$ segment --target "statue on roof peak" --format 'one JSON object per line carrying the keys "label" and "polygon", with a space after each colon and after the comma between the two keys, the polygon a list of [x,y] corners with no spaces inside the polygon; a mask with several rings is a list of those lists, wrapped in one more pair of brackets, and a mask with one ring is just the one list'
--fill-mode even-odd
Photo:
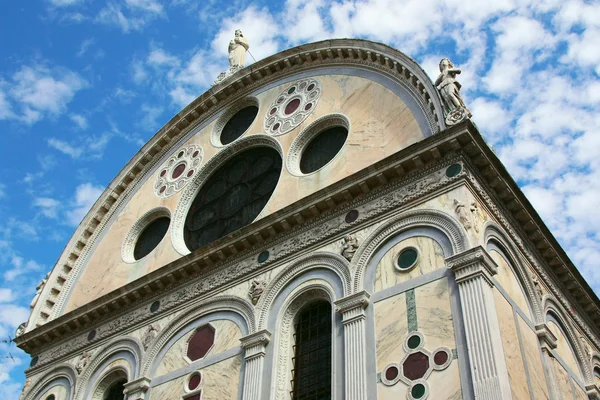
{"label": "statue on roof peak", "polygon": [[214,85],[218,84],[245,66],[245,55],[249,48],[249,42],[240,29],[236,29],[234,38],[229,42],[228,51],[229,68],[225,71],[221,72],[213,84]]}
{"label": "statue on roof peak", "polygon": [[439,91],[443,102],[447,125],[454,125],[463,120],[471,117],[471,113],[465,104],[460,93],[461,84],[456,80],[456,76],[462,72],[459,68],[456,68],[452,62],[447,58],[443,58],[439,64],[440,75],[436,79],[435,84]]}

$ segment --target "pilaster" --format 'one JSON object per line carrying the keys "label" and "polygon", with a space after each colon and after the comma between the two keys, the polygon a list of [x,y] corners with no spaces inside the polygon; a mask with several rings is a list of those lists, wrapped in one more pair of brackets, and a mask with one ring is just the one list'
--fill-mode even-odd
{"label": "pilaster", "polygon": [[243,395],[243,400],[260,400],[263,377],[263,371],[266,351],[266,347],[270,341],[271,333],[266,329],[251,334],[240,339],[241,346],[245,351],[245,373]]}
{"label": "pilaster", "polygon": [[563,399],[554,368],[554,356],[552,352],[557,346],[557,338],[551,331],[545,322],[544,324],[539,324],[535,326],[537,336],[539,341],[542,354],[542,361],[545,368],[550,397],[553,399],[559,400]]}
{"label": "pilaster", "polygon": [[345,400],[362,400],[367,398],[366,347],[365,309],[368,305],[370,296],[366,291],[362,291],[335,301],[336,311],[341,314],[344,328],[345,374]]}
{"label": "pilaster", "polygon": [[132,381],[124,384],[124,393],[128,399],[140,400],[144,400],[147,392],[150,387],[151,380],[146,377],[142,377]]}
{"label": "pilaster", "polygon": [[494,284],[492,278],[497,272],[497,266],[482,246],[478,246],[459,254],[446,258],[447,267],[453,271],[458,285],[464,321],[471,371],[476,399],[493,400],[501,400],[512,399],[510,385],[496,310],[493,291]]}

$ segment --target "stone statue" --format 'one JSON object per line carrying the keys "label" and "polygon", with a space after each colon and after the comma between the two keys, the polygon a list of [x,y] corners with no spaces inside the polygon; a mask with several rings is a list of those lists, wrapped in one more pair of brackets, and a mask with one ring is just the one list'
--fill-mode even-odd
{"label": "stone statue", "polygon": [[245,58],[246,52],[249,48],[249,43],[247,38],[243,36],[242,31],[238,29],[235,32],[235,36],[229,43],[228,50],[229,66],[228,70],[220,73],[213,84],[214,85],[218,84],[245,66]]}
{"label": "stone statue", "polygon": [[253,304],[256,305],[258,302],[266,287],[266,281],[261,281],[254,279],[256,280],[253,280],[250,288],[248,294],[251,299]]}
{"label": "stone statue", "polygon": [[20,324],[16,330],[15,335],[15,337],[19,337],[20,336],[24,333],[27,326],[27,322],[24,322]]}
{"label": "stone statue", "polygon": [[245,66],[245,54],[249,47],[249,43],[247,39],[243,36],[242,31],[238,29],[235,32],[235,37],[229,43],[228,51],[229,53],[229,59],[230,69],[237,69]]}
{"label": "stone statue", "polygon": [[353,257],[359,246],[358,241],[353,235],[346,235],[342,240],[342,248],[341,255],[349,261],[351,261]]}
{"label": "stone statue", "polygon": [[472,228],[471,216],[467,211],[465,206],[462,202],[457,199],[454,199],[455,211],[458,217],[460,222],[462,223],[466,230],[468,230]]}
{"label": "stone statue", "polygon": [[150,345],[154,340],[156,337],[159,330],[159,328],[156,328],[152,323],[148,328],[144,335],[142,339],[142,344],[144,348],[144,350],[147,350]]}
{"label": "stone statue", "polygon": [[50,274],[50,272],[48,272],[46,276],[36,287],[36,291],[35,295],[30,304],[30,309],[33,309],[37,303],[46,283],[49,278]]}
{"label": "stone statue", "polygon": [[453,125],[467,118],[471,118],[471,113],[465,105],[460,93],[461,84],[456,79],[456,75],[460,74],[461,70],[455,67],[451,61],[447,58],[443,58],[439,64],[440,74],[436,80],[435,84],[439,91],[443,101],[446,117],[446,125]]}
{"label": "stone statue", "polygon": [[84,351],[81,356],[76,366],[76,370],[79,375],[81,374],[84,369],[87,365],[91,357],[91,351]]}

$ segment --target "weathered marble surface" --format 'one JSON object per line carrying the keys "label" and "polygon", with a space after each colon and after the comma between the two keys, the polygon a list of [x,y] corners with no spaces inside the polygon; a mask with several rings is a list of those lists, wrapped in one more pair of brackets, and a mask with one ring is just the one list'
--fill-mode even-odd
{"label": "weathered marble surface", "polygon": [[[406,239],[393,246],[382,258],[377,266],[374,278],[374,292],[382,290],[410,280],[422,275],[445,267],[444,256],[441,246],[434,240],[430,238],[421,236]],[[398,255],[407,247],[413,247],[417,249],[419,256],[416,267],[408,272],[399,271],[395,266],[397,262]]]}
{"label": "weathered marble surface", "polygon": [[556,337],[557,339],[557,347],[555,350],[562,359],[566,364],[573,374],[581,378],[581,374],[578,365],[578,363],[572,351],[567,338],[564,335],[558,325],[556,325],[553,321],[549,321],[547,324],[549,328]]}
{"label": "weathered marble surface", "polygon": [[541,357],[541,353],[539,347],[537,335],[525,322],[519,315],[517,318],[525,354],[527,371],[529,375],[529,379],[533,395],[536,400],[549,399],[549,393],[544,368]]}
{"label": "weathered marble surface", "polygon": [[452,314],[450,306],[449,291],[447,280],[444,278],[415,289],[418,324],[419,331],[425,336],[425,345],[430,351],[441,346],[445,346],[451,349],[456,347]]}
{"label": "weathered marble surface", "polygon": [[[316,119],[332,113],[342,113],[350,119],[351,126],[347,142],[336,159],[320,171],[307,177],[294,177],[284,168],[277,188],[262,214],[268,215],[313,192],[329,185],[424,138],[416,120],[404,102],[391,91],[378,84],[363,78],[338,75],[318,76],[323,88],[322,96],[312,115],[294,130],[277,138],[286,154],[292,142],[301,131]],[[141,186],[106,232],[82,273],[66,307],[65,313],[181,257],[170,243],[170,231],[150,255],[135,264],[128,264],[121,261],[120,251],[123,240],[137,219],[152,208],[164,206],[173,211],[178,203],[182,191],[166,199],[160,199],[153,194],[154,174]],[[245,136],[263,133],[264,114],[269,111],[268,107],[276,98],[279,93],[291,84],[287,83],[272,88],[256,96],[260,104],[259,113]],[[210,137],[216,118],[189,139],[185,144],[197,144],[204,148],[203,165],[222,148],[211,146]]]}
{"label": "weathered marble surface", "polygon": [[499,291],[494,290],[494,297],[504,352],[506,364],[508,372],[512,395],[512,399],[529,399],[530,395],[527,383],[527,377],[525,373],[524,361],[521,355],[521,350],[518,338],[512,307],[508,301],[501,295]]}
{"label": "weathered marble surface", "polygon": [[[203,390],[202,397],[203,400],[232,400],[237,399],[241,367],[242,356],[240,355],[225,360],[207,367],[200,370],[202,377]],[[181,396],[185,393],[185,385],[187,385],[187,376],[183,376],[169,381],[151,389],[150,400],[181,400]]]}
{"label": "weathered marble surface", "polygon": [[498,272],[495,276],[496,279],[502,287],[523,312],[531,318],[530,310],[525,296],[517,277],[510,266],[498,251],[492,250],[489,254],[498,266]]}
{"label": "weathered marble surface", "polygon": [[555,378],[557,381],[557,385],[556,385],[559,389],[563,399],[572,399],[574,395],[572,390],[570,378],[567,372],[556,359],[553,358],[553,363]]}
{"label": "weathered marble surface", "polygon": [[64,386],[58,385],[51,388],[39,396],[39,398],[43,400],[47,399],[50,395],[54,395],[56,400],[68,400],[68,392],[67,390]]}
{"label": "weathered marble surface", "polygon": [[377,367],[377,371],[381,372],[384,366],[392,362],[398,362],[403,356],[402,342],[405,336],[408,332],[408,328],[406,312],[406,295],[402,293],[381,301],[374,304],[374,312]]}
{"label": "weathered marble surface", "polygon": [[[228,320],[214,320],[209,323],[215,328],[215,342],[213,346],[206,356],[209,357],[220,353],[235,347],[239,347],[242,334],[240,328],[234,323]],[[196,328],[194,328],[176,342],[167,352],[161,361],[156,371],[155,376],[160,376],[186,366],[190,364],[184,358],[187,352],[187,343],[196,330]]]}
{"label": "weathered marble surface", "polygon": [[571,380],[574,388],[575,395],[575,399],[578,400],[589,400],[589,398],[583,389],[573,380]]}

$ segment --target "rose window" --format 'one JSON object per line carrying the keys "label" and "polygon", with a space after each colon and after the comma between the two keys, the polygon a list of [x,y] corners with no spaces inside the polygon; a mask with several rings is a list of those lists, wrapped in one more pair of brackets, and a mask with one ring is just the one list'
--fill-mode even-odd
{"label": "rose window", "polygon": [[203,156],[203,151],[201,147],[196,145],[190,145],[181,148],[164,163],[157,174],[154,189],[155,193],[158,197],[165,198],[169,197],[182,189],[192,179],[199,169]]}
{"label": "rose window", "polygon": [[307,78],[296,82],[283,91],[271,105],[268,110],[265,116],[265,132],[275,136],[287,133],[299,125],[312,113],[316,106],[320,97],[322,90],[320,82],[312,78]]}

